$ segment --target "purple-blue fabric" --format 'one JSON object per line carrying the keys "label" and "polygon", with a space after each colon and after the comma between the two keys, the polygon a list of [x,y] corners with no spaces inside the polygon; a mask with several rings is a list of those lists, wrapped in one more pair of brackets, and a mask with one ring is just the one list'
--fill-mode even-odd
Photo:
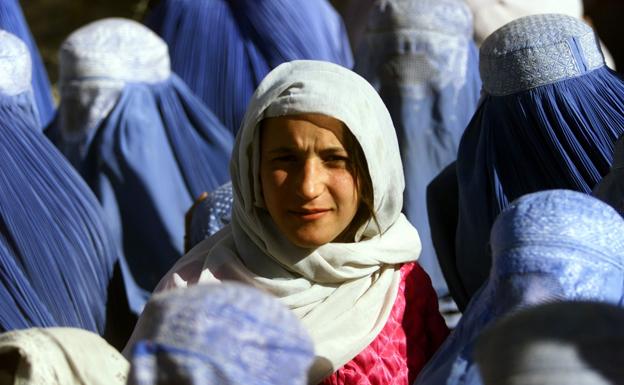
{"label": "purple-blue fabric", "polygon": [[281,63],[297,59],[312,59],[330,61],[350,68],[353,64],[349,43],[342,21],[327,0],[161,0],[146,18],[146,24],[164,39],[169,47],[172,68],[206,104],[233,134],[237,132],[252,93],[269,71]]}

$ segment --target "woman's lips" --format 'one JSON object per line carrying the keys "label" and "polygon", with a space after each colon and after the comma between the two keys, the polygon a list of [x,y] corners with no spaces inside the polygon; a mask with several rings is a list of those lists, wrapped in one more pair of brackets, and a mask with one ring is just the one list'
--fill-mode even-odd
{"label": "woman's lips", "polygon": [[305,221],[311,221],[316,220],[322,217],[326,214],[332,210],[330,209],[300,209],[296,210],[289,210],[289,213]]}

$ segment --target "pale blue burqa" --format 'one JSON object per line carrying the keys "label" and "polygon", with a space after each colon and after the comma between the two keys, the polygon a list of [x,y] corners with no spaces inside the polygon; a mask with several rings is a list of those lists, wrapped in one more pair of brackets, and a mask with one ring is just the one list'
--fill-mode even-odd
{"label": "pale blue burqa", "polygon": [[238,384],[261,385],[307,385],[307,372],[314,359],[314,352],[311,340],[298,318],[276,298],[251,286],[230,281],[219,284],[201,285],[156,294],[148,303],[136,329],[141,332],[134,335],[135,341],[130,354],[131,368],[128,385],[174,385],[209,384],[232,385]]}
{"label": "pale blue burqa", "polygon": [[546,302],[576,300],[588,300],[620,305],[624,294],[624,219],[610,206],[590,195],[569,190],[549,190],[526,195],[513,202],[498,216],[491,231],[490,244],[493,264],[487,281],[471,300],[456,328],[421,372],[415,384],[420,385],[478,385],[482,384],[474,358],[474,343],[483,330],[498,319],[518,310]]}
{"label": "pale blue burqa", "polygon": [[426,186],[446,165],[455,160],[460,138],[477,105],[481,83],[478,71],[478,53],[472,38],[472,14],[463,0],[391,0],[376,3],[370,14],[368,26],[363,39],[356,52],[356,63],[355,70],[373,84],[380,94],[392,117],[397,132],[406,182],[403,211],[409,220],[418,230],[422,244],[422,251],[419,262],[430,276],[435,289],[440,296],[448,294],[448,289],[438,263],[431,239],[426,204]]}

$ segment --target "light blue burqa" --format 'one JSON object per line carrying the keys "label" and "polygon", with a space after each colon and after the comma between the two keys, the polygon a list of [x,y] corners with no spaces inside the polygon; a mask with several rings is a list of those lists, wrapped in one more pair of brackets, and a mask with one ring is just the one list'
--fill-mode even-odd
{"label": "light blue burqa", "polygon": [[307,385],[307,372],[314,359],[314,352],[311,340],[298,318],[274,297],[251,286],[229,281],[220,284],[200,285],[156,294],[148,303],[136,329],[141,333],[133,336],[137,342],[133,346],[130,356],[131,366],[128,385],[174,385],[209,384],[232,385],[238,384],[257,385]]}
{"label": "light blue burqa", "polygon": [[431,239],[426,204],[426,186],[446,165],[455,160],[460,138],[477,105],[481,83],[479,76],[477,50],[472,39],[472,14],[463,0],[390,0],[376,3],[369,17],[369,24],[362,43],[357,47],[355,70],[375,86],[391,114],[397,132],[406,182],[403,211],[409,220],[417,229],[421,237],[422,251],[419,262],[430,276],[435,289],[440,296],[448,294],[448,289],[438,263]]}
{"label": "light blue burqa", "polygon": [[491,231],[490,242],[493,264],[487,281],[471,300],[456,328],[421,372],[415,385],[482,385],[474,357],[474,343],[483,330],[498,319],[521,309],[545,302],[564,300],[587,300],[621,305],[624,293],[624,219],[610,206],[586,194],[568,190],[549,190],[526,195],[513,202],[498,216]]}

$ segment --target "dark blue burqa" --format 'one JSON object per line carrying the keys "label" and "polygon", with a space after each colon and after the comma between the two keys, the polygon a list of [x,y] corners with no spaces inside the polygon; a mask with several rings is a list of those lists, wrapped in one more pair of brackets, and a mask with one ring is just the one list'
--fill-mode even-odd
{"label": "dark blue burqa", "polygon": [[562,188],[589,193],[608,171],[613,158],[614,143],[624,131],[624,82],[605,65],[593,32],[589,26],[574,18],[560,15],[535,15],[515,20],[491,35],[481,47],[481,67],[485,96],[463,135],[458,152],[457,165],[459,192],[459,220],[456,237],[457,268],[468,297],[474,294],[486,279],[490,266],[488,235],[495,218],[513,200],[524,194],[547,189]]}

